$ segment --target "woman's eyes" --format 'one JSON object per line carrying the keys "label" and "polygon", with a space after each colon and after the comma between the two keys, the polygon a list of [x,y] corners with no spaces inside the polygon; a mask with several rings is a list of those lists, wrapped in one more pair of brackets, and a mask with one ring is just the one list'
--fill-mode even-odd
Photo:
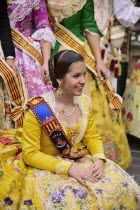
{"label": "woman's eyes", "polygon": [[[81,76],[81,74],[77,74],[72,77],[77,78],[80,76]],[[86,71],[84,74],[85,77],[86,73]]]}
{"label": "woman's eyes", "polygon": [[72,77],[77,78],[81,75],[76,74],[78,75],[75,75]]}

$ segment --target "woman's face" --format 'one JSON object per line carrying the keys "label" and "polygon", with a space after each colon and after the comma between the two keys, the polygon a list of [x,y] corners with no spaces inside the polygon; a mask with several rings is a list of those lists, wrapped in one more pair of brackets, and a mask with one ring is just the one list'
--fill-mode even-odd
{"label": "woman's face", "polygon": [[83,88],[86,82],[85,76],[86,70],[86,66],[84,61],[79,61],[81,62],[76,62],[72,64],[71,64],[69,72],[66,74],[64,78],[60,80],[62,82],[62,86],[61,87],[64,93],[68,96],[80,96],[82,93]]}

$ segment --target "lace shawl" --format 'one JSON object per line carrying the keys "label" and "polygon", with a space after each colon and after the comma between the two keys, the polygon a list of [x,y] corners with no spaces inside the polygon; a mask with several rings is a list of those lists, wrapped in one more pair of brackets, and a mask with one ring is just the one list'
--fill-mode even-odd
{"label": "lace shawl", "polygon": [[15,25],[18,21],[22,21],[25,17],[26,16],[32,11],[32,9],[40,3],[40,0],[13,0],[12,3],[13,4],[18,4],[17,6],[9,16],[11,26],[15,27]]}

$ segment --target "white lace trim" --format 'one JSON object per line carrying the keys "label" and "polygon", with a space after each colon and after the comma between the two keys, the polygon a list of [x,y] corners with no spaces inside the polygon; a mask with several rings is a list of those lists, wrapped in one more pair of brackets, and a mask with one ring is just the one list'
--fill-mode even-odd
{"label": "white lace trim", "polygon": [[56,41],[56,39],[53,33],[50,28],[46,27],[47,28],[43,28],[39,29],[32,34],[31,38],[33,38],[35,40],[41,41],[39,40],[44,39],[46,41],[50,42],[52,46],[52,48],[54,48]]}
{"label": "white lace trim", "polygon": [[26,0],[13,0],[12,3],[13,4],[18,4],[22,5],[26,3],[28,1]]}
{"label": "white lace trim", "polygon": [[[84,94],[81,95],[83,96],[77,97],[76,96],[76,101],[79,106],[80,110],[82,114],[82,117],[78,120],[82,120],[82,121],[78,134],[75,138],[74,144],[78,143],[79,142],[80,142],[84,135],[85,131],[87,127],[88,122],[88,118],[87,117],[89,113],[89,105],[91,101],[90,97],[89,97]],[[43,94],[42,97],[43,97],[45,101],[47,101],[55,114],[58,120],[58,116],[59,116],[55,109],[55,99],[53,91],[50,91],[50,92]],[[79,122],[75,124],[75,126],[74,127],[67,124],[67,126],[63,124],[67,123],[65,122],[61,122],[59,121],[60,124],[65,127],[65,126],[69,128],[74,128]],[[82,104],[84,103],[82,99],[84,98],[86,97],[87,100],[85,100],[85,104]],[[82,102],[80,101],[82,100]]]}
{"label": "white lace trim", "polygon": [[[16,4],[18,3],[18,5],[17,6],[12,12],[9,16],[11,26],[15,27],[15,25],[18,21],[22,21],[25,17],[26,16],[29,14],[30,14],[30,13],[35,6],[39,5],[40,1],[41,0],[27,0],[29,1],[25,0],[27,1],[24,0],[24,3],[22,3],[21,4],[22,0],[15,0],[17,1],[13,1],[12,4]],[[19,3],[17,2],[21,2]]]}
{"label": "white lace trim", "polygon": [[81,121],[82,117],[82,116],[78,118],[77,121],[76,123],[75,121],[75,123],[71,125],[64,121],[61,122],[61,125],[66,127],[73,128]]}

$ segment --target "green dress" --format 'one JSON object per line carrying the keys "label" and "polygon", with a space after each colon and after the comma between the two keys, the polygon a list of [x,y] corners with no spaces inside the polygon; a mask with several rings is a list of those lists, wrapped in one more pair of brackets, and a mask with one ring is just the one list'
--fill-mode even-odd
{"label": "green dress", "polygon": [[[114,110],[110,108],[107,100],[103,86],[98,84],[100,83],[91,71],[87,69],[86,80],[87,78],[87,84],[83,92],[92,98],[93,113],[95,117],[95,120],[98,131],[102,137],[104,145],[105,154],[107,158],[111,159],[125,169],[130,165],[131,161],[131,155],[125,132],[120,110]],[[84,30],[88,30],[94,37],[94,33],[101,35],[97,27],[96,22],[94,18],[94,9],[92,0],[82,0],[80,1],[76,0],[74,1],[70,0],[69,3],[64,4],[64,5],[56,3],[49,1],[48,4],[50,10],[56,22],[58,22],[67,29],[68,29],[68,33],[72,33],[76,41],[81,41],[87,45],[88,43],[84,34]],[[64,44],[60,43],[58,38],[56,43],[55,48],[52,52],[52,55],[56,54],[59,51],[65,49],[73,49],[68,47]]]}

